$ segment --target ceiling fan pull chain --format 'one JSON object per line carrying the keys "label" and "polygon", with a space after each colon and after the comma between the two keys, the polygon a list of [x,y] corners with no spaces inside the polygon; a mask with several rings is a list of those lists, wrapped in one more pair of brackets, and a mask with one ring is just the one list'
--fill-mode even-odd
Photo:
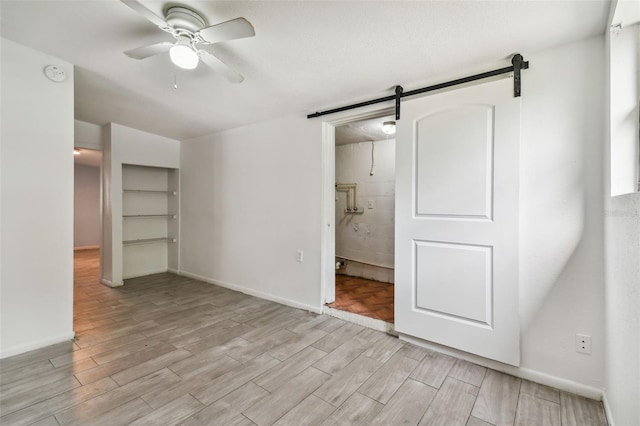
{"label": "ceiling fan pull chain", "polygon": [[178,90],[176,89],[178,89],[177,80],[177,73],[174,73],[174,89]]}

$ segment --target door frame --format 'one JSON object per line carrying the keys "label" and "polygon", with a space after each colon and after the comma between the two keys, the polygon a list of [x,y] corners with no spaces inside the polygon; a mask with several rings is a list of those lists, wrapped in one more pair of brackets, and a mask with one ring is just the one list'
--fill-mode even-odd
{"label": "door frame", "polygon": [[321,251],[320,309],[323,313],[325,305],[335,301],[335,127],[353,122],[391,115],[395,114],[395,109],[391,107],[381,108],[375,107],[356,114],[351,111],[322,122],[322,170],[321,223]]}

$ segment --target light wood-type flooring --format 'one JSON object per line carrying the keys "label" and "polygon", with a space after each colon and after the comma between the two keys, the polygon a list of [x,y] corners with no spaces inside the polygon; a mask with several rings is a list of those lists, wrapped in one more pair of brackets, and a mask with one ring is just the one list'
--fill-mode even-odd
{"label": "light wood-type flooring", "polygon": [[5,425],[168,425],[173,424],[196,425],[417,425],[606,425],[601,403],[487,369],[477,365],[401,342],[397,338],[328,316],[317,315],[176,275],[160,274],[126,281],[125,287],[111,289],[98,283],[96,251],[77,254],[75,289],[75,341],[62,343],[0,361],[0,424]]}
{"label": "light wood-type flooring", "polygon": [[335,281],[335,301],[327,306],[337,309],[342,310],[380,320],[390,323],[394,323],[394,286],[395,285],[341,274],[336,274]]}

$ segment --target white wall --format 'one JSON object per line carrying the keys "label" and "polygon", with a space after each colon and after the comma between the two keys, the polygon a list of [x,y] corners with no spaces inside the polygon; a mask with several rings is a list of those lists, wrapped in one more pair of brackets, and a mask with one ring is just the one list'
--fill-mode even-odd
{"label": "white wall", "polygon": [[[181,143],[182,236],[181,269],[184,274],[207,279],[265,297],[278,299],[317,311],[320,307],[320,294],[321,122],[300,117],[289,116]],[[296,250],[304,250],[304,262],[296,263]]]}
{"label": "white wall", "polygon": [[[590,394],[603,386],[604,335],[603,330],[603,176],[602,153],[604,138],[604,44],[602,36],[541,52],[522,52],[532,67],[523,73],[521,162],[521,237],[520,292],[522,369],[541,373],[584,385],[583,393]],[[186,272],[271,297],[320,308],[320,240],[322,119],[306,120],[302,114],[297,117],[285,117],[182,143],[183,222],[182,269]],[[592,335],[593,355],[575,353],[574,337],[577,332]],[[295,249],[305,249],[305,263],[295,263]],[[558,64],[568,64],[579,72],[558,72]],[[327,120],[343,119],[346,114],[339,114]]]}
{"label": "white wall", "polygon": [[[347,194],[343,192],[336,192],[335,240],[335,250],[336,256],[384,268],[371,268],[364,265],[347,262],[346,274],[389,282],[393,282],[394,252],[395,173],[395,139],[374,141],[335,146],[335,173],[336,183],[357,183],[357,206],[364,209],[363,214],[348,214],[344,212],[347,206]],[[370,176],[372,156],[372,142],[375,146],[374,150],[375,162],[374,175]],[[373,202],[373,209],[368,208],[369,199]]]}
{"label": "white wall", "polygon": [[[73,65],[3,38],[1,42],[1,183],[0,316],[1,330],[0,357],[5,357],[73,338],[72,323],[73,307],[73,199],[74,91]],[[44,67],[50,64],[61,66],[69,76],[64,83],[50,82],[43,73]]]}
{"label": "white wall", "polygon": [[[603,385],[604,334],[603,289],[604,275],[603,254],[603,179],[602,148],[605,140],[604,37],[597,37],[545,51],[523,55],[532,65],[523,75],[520,216],[520,295],[522,330],[522,366],[599,388]],[[575,353],[575,333],[592,335],[592,355]],[[560,63],[570,63],[576,73],[556,72]]]}
{"label": "white wall", "polygon": [[101,231],[100,216],[100,168],[77,164],[74,164],[74,248],[97,246],[100,244],[100,235]]}
{"label": "white wall", "polygon": [[178,169],[180,164],[180,142],[176,140],[130,128],[114,123],[108,123],[103,129],[104,152],[103,157],[103,180],[104,184],[103,199],[103,238],[101,254],[102,270],[101,282],[110,286],[119,286],[123,284],[123,223],[122,219],[123,205],[123,194],[122,165],[127,164]]}
{"label": "white wall", "polygon": [[610,159],[611,195],[617,195],[637,192],[640,188],[639,172],[638,113],[638,101],[640,78],[639,74],[640,70],[639,58],[640,46],[640,22],[633,25],[624,25],[623,30],[609,36],[610,74],[610,90],[611,108],[610,113],[611,119]]}
{"label": "white wall", "polygon": [[[629,111],[638,110],[634,103],[638,98],[638,63],[616,60],[614,56],[626,53],[637,60],[639,24],[624,29],[627,34],[617,37],[613,35],[609,37],[611,61],[609,80],[611,117],[610,126],[610,143],[605,151],[605,163],[610,165],[605,176],[611,176],[610,184],[605,189],[605,269],[606,273],[605,300],[605,324],[606,346],[605,373],[605,396],[611,423],[615,425],[640,425],[640,326],[640,193],[613,196],[609,196],[633,190],[633,175],[628,175],[626,181],[617,169],[628,169],[634,157],[620,156],[620,149],[637,147],[637,130],[632,130],[638,123],[630,121]],[[625,52],[624,48],[632,46],[635,50]],[[627,91],[620,89],[626,87]]]}
{"label": "white wall", "polygon": [[101,126],[78,120],[74,120],[74,131],[75,147],[96,150],[101,151],[104,145],[103,140],[103,131]]}

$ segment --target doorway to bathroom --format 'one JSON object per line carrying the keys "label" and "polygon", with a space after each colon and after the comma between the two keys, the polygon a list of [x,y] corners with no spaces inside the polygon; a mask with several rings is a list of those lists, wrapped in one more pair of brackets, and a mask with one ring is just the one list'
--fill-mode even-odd
{"label": "doorway to bathroom", "polygon": [[393,116],[383,116],[350,122],[335,126],[334,168],[335,192],[333,202],[335,213],[334,226],[335,240],[335,300],[325,305],[325,311],[333,315],[388,331],[392,330],[394,319],[394,265],[395,211],[395,125]]}

